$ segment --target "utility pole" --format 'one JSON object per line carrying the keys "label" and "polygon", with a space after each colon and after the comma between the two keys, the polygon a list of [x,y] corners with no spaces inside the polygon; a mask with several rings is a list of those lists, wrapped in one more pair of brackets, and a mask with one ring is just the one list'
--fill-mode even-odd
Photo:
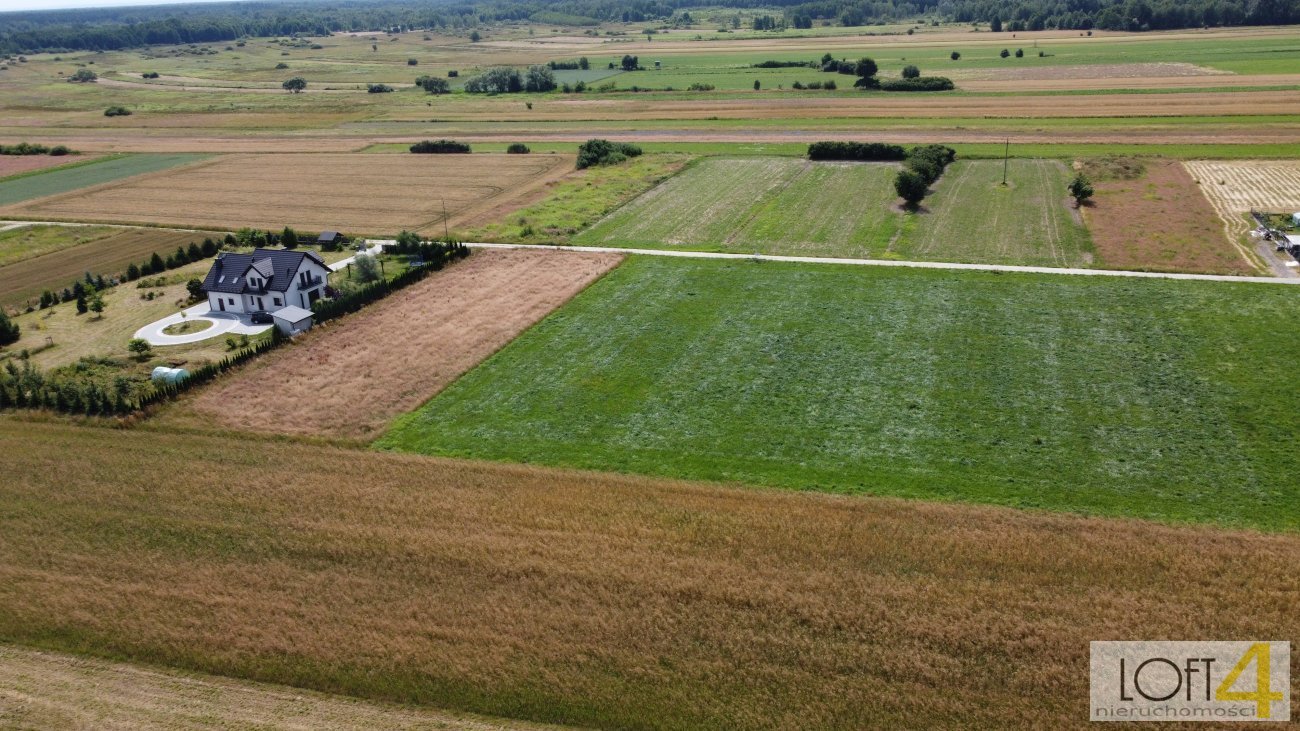
{"label": "utility pole", "polygon": [[1002,183],[1003,188],[1007,185],[1007,173],[1009,154],[1009,138],[1007,138],[1004,153],[1004,173]]}

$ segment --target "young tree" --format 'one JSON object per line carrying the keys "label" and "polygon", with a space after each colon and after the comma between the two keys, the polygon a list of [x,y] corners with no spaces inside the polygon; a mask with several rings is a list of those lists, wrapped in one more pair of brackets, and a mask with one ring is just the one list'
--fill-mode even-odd
{"label": "young tree", "polygon": [[873,59],[864,57],[858,60],[855,65],[854,70],[855,75],[861,78],[868,78],[876,76],[878,72],[878,65]]}
{"label": "young tree", "polygon": [[307,87],[307,81],[302,77],[294,77],[282,83],[282,88],[292,93],[299,93]]}
{"label": "young tree", "polygon": [[88,303],[86,295],[83,293],[76,297],[76,308],[78,314],[85,314],[88,310]]}
{"label": "young tree", "polygon": [[0,308],[0,345],[7,345],[15,342],[19,339],[21,332],[20,326],[12,322],[6,313]]}
{"label": "young tree", "polygon": [[149,357],[153,348],[148,341],[140,338],[133,338],[128,343],[127,348],[137,359],[142,361]]}
{"label": "young tree", "polygon": [[97,292],[91,296],[88,305],[88,309],[98,315],[102,315],[106,307],[105,303],[101,295]]}
{"label": "young tree", "polygon": [[993,32],[1001,32],[1003,29],[1002,22],[1000,18],[994,15],[990,23],[990,30]]}
{"label": "young tree", "polygon": [[760,91],[761,89],[761,81],[756,79],[753,84],[753,87],[754,91]]}
{"label": "young tree", "polygon": [[1078,173],[1072,180],[1068,188],[1070,194],[1075,200],[1077,205],[1082,205],[1093,196],[1095,191],[1089,179],[1082,173]]}
{"label": "young tree", "polygon": [[922,176],[910,169],[904,169],[899,172],[896,178],[895,187],[897,194],[911,206],[916,206],[925,196],[928,190],[928,183]]}
{"label": "young tree", "polygon": [[1015,54],[1014,54],[1016,58],[1023,58],[1024,54],[1024,52],[1022,48],[1018,48],[1015,52]]}
{"label": "young tree", "polygon": [[524,90],[530,92],[544,92],[554,90],[557,86],[553,72],[549,67],[541,65],[534,65],[529,67],[526,73],[524,85]]}
{"label": "young tree", "polygon": [[956,61],[960,60],[961,55],[958,51],[953,51],[950,56],[951,60]]}
{"label": "young tree", "polygon": [[186,287],[191,300],[197,300],[203,298],[202,280],[195,278],[191,278],[187,283]]}
{"label": "young tree", "polygon": [[363,283],[370,282],[378,280],[381,276],[380,268],[377,261],[373,256],[363,254],[355,257],[353,263],[353,267],[357,280]]}
{"label": "young tree", "polygon": [[294,230],[290,227],[286,226],[281,235],[281,245],[286,249],[296,249],[299,244],[299,240]]}
{"label": "young tree", "polygon": [[589,59],[584,56],[579,59],[578,63],[581,70],[588,70],[590,67]]}
{"label": "young tree", "polygon": [[1009,50],[1004,48],[1000,52],[1000,57],[1005,59],[1006,58],[1010,56],[1010,52]]}
{"label": "young tree", "polygon": [[471,32],[470,37],[471,42],[478,42],[481,40],[481,36],[477,30]]}
{"label": "young tree", "polygon": [[152,254],[149,263],[150,271],[154,273],[163,272],[166,268],[165,263],[161,256],[156,252]]}
{"label": "young tree", "polygon": [[920,75],[920,71],[918,67],[914,65],[906,65],[902,71],[902,77],[908,79],[918,78]]}

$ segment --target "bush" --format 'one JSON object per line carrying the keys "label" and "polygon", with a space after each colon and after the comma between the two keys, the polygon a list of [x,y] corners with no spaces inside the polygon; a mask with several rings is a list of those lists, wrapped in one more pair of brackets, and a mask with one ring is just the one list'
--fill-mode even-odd
{"label": "bush", "polygon": [[74,83],[93,83],[97,81],[97,74],[93,71],[84,68],[78,70],[68,78],[68,81]]}
{"label": "bush", "polygon": [[288,64],[283,62],[279,62],[275,67],[276,70],[283,70],[289,68]]}
{"label": "bush", "polygon": [[133,338],[128,343],[127,350],[134,355],[137,359],[142,361],[148,358],[152,352],[152,346],[148,341],[141,338]]}
{"label": "bush", "polygon": [[448,74],[448,78],[457,78],[459,75],[457,70],[449,70],[447,76]]}
{"label": "bush", "polygon": [[810,144],[807,157],[812,160],[894,161],[906,160],[907,152],[902,146],[890,144],[841,141],[823,141]]}
{"label": "bush", "polygon": [[1082,173],[1077,173],[1068,186],[1068,190],[1070,194],[1075,200],[1077,205],[1081,205],[1093,196],[1095,191],[1089,179]]}
{"label": "bush", "polygon": [[410,152],[420,154],[453,154],[470,153],[471,149],[470,145],[450,140],[442,139],[434,141],[422,141],[415,144],[410,147]]}
{"label": "bush", "polygon": [[526,145],[522,143],[512,143],[507,147],[506,152],[510,154],[530,154],[530,148]]}
{"label": "bush", "polygon": [[111,106],[104,110],[104,116],[109,117],[124,116],[128,116],[132,114],[130,110],[122,106]]}
{"label": "bush", "polygon": [[920,77],[920,69],[914,65],[906,65],[902,71],[902,78],[907,79],[915,79]]}
{"label": "bush", "polygon": [[524,91],[525,83],[522,75],[518,69],[503,67],[495,67],[467,80],[464,85],[464,90],[468,93],[486,93],[490,94],[503,93],[514,93]]}
{"label": "bush", "polygon": [[917,91],[921,92],[932,91],[945,91],[952,90],[956,87],[951,80],[945,77],[919,77],[882,81],[879,87],[885,91]]}
{"label": "bush", "polygon": [[895,188],[898,195],[910,205],[914,206],[923,200],[928,191],[929,184],[921,175],[909,169],[899,170],[895,182]]}
{"label": "bush", "polygon": [[374,256],[362,254],[355,257],[352,264],[352,268],[358,281],[363,283],[367,283],[379,280],[382,276],[380,268],[377,260]]}
{"label": "bush", "polygon": [[690,85],[687,90],[690,91],[714,91],[715,85],[696,82]]}
{"label": "bush", "polygon": [[158,72],[146,72],[142,74],[142,78],[147,79],[156,79],[160,76]]}
{"label": "bush", "polygon": [[65,156],[71,153],[71,149],[64,145],[56,145],[47,153],[51,156]]}
{"label": "bush", "polygon": [[191,300],[198,300],[203,298],[202,280],[196,278],[192,278],[187,282],[186,286]]}
{"label": "bush", "polygon": [[960,60],[961,55],[958,51],[953,51],[950,55],[951,60],[956,61]]}
{"label": "bush", "polygon": [[282,88],[293,93],[299,93],[307,87],[307,81],[302,77],[294,77],[282,83]]}
{"label": "bush", "polygon": [[1000,57],[1005,59],[1006,58],[1010,56],[1010,52],[1009,50],[1004,48],[1000,52]]}
{"label": "bush", "polygon": [[1017,49],[1014,54],[1016,58],[1023,58],[1024,54],[1024,52],[1022,48],[1021,49]]}
{"label": "bush", "polygon": [[602,139],[591,139],[579,146],[576,168],[583,169],[593,166],[617,164],[628,158],[642,155],[642,150],[638,146],[626,143],[617,143]]}
{"label": "bush", "polygon": [[8,345],[17,341],[22,333],[19,325],[11,321],[7,314],[2,310],[0,310],[0,345]]}
{"label": "bush", "polygon": [[414,58],[407,58],[407,66],[415,66],[419,63],[418,59]]}
{"label": "bush", "polygon": [[368,93],[374,94],[379,93],[389,93],[394,91],[393,87],[381,83],[379,84],[370,84],[367,89]]}
{"label": "bush", "polygon": [[546,66],[540,65],[534,65],[529,67],[526,73],[524,83],[524,90],[528,92],[545,92],[555,90],[557,85],[553,71]]}
{"label": "bush", "polygon": [[450,92],[450,83],[444,79],[425,75],[418,77],[415,81],[416,85],[428,92],[434,94],[445,94]]}

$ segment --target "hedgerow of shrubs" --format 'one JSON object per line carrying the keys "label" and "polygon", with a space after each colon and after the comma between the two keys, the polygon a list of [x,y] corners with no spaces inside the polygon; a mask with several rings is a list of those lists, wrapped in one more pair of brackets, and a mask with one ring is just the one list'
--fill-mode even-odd
{"label": "hedgerow of shrubs", "polygon": [[603,139],[591,139],[579,146],[576,165],[577,169],[584,169],[592,166],[617,164],[629,158],[640,156],[642,152],[641,148],[633,144],[613,142]]}
{"label": "hedgerow of shrubs", "polygon": [[906,159],[907,151],[900,145],[881,143],[870,143],[846,141],[822,141],[809,144],[808,157],[812,160],[888,161],[900,161]]}
{"label": "hedgerow of shrubs", "polygon": [[411,153],[424,154],[452,154],[471,153],[471,148],[469,144],[459,142],[451,140],[441,139],[434,141],[425,140],[414,144],[409,148]]}
{"label": "hedgerow of shrubs", "polygon": [[946,77],[930,76],[928,77],[904,78],[881,81],[879,88],[884,91],[945,91],[955,89],[954,83]]}
{"label": "hedgerow of shrubs", "polygon": [[512,143],[507,147],[506,152],[510,154],[530,154],[530,149],[526,144],[520,143]]}
{"label": "hedgerow of shrubs", "polygon": [[24,142],[13,145],[6,145],[0,144],[0,155],[24,156],[31,155],[39,155],[62,156],[70,154],[72,151],[64,145],[57,145],[52,147]]}

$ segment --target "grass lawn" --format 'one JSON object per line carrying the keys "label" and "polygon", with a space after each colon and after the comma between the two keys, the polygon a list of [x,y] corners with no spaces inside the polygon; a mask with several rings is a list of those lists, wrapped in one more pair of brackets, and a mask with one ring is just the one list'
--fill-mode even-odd
{"label": "grass lawn", "polygon": [[831,256],[869,256],[882,252],[897,230],[901,218],[892,211],[894,165],[820,163],[771,157],[734,159],[707,159],[620,209],[574,239],[574,244],[639,248],[683,248],[726,251]]}
{"label": "grass lawn", "polygon": [[[21,338],[6,348],[9,355],[30,349],[32,364],[44,369],[67,365],[87,357],[127,358],[126,345],[140,327],[172,314],[189,305],[186,283],[191,277],[201,278],[211,266],[211,260],[204,260],[168,272],[140,280],[157,286],[139,287],[137,281],[106,289],[102,294],[106,307],[101,316],[94,313],[77,314],[75,302],[61,303],[52,308],[19,315],[12,320],[21,327]],[[124,361],[127,371],[144,374],[160,363],[185,362],[192,366],[203,360],[217,360],[229,354],[224,338],[217,337],[193,344],[154,348],[154,357],[144,362]],[[184,323],[193,327],[198,323]]]}
{"label": "grass lawn", "polygon": [[420,409],[398,420],[376,446],[386,449],[832,491],[980,502],[1178,521],[1203,521],[1291,530],[1300,528],[1296,475],[1300,458],[1288,445],[1300,412],[1300,396],[1284,384],[1300,354],[1300,340],[1277,337],[1276,327],[1294,307],[1294,291],[1282,286],[691,260],[633,258]]}
{"label": "grass lawn", "polygon": [[1015,160],[1008,163],[1007,187],[1001,185],[1004,164],[999,161],[959,161],[953,164],[935,185],[933,194],[924,200],[922,212],[907,215],[903,234],[889,252],[894,256],[910,260],[958,261],[975,263],[1083,267],[1092,265],[1094,259],[1091,239],[1079,216],[1068,208],[1066,187],[1072,175],[1064,164],[1056,160]]}
{"label": "grass lawn", "polygon": [[186,153],[170,154],[141,154],[118,157],[86,164],[56,169],[36,175],[0,182],[0,207],[45,196],[53,195],[146,173],[153,172],[204,159],[206,155]]}

